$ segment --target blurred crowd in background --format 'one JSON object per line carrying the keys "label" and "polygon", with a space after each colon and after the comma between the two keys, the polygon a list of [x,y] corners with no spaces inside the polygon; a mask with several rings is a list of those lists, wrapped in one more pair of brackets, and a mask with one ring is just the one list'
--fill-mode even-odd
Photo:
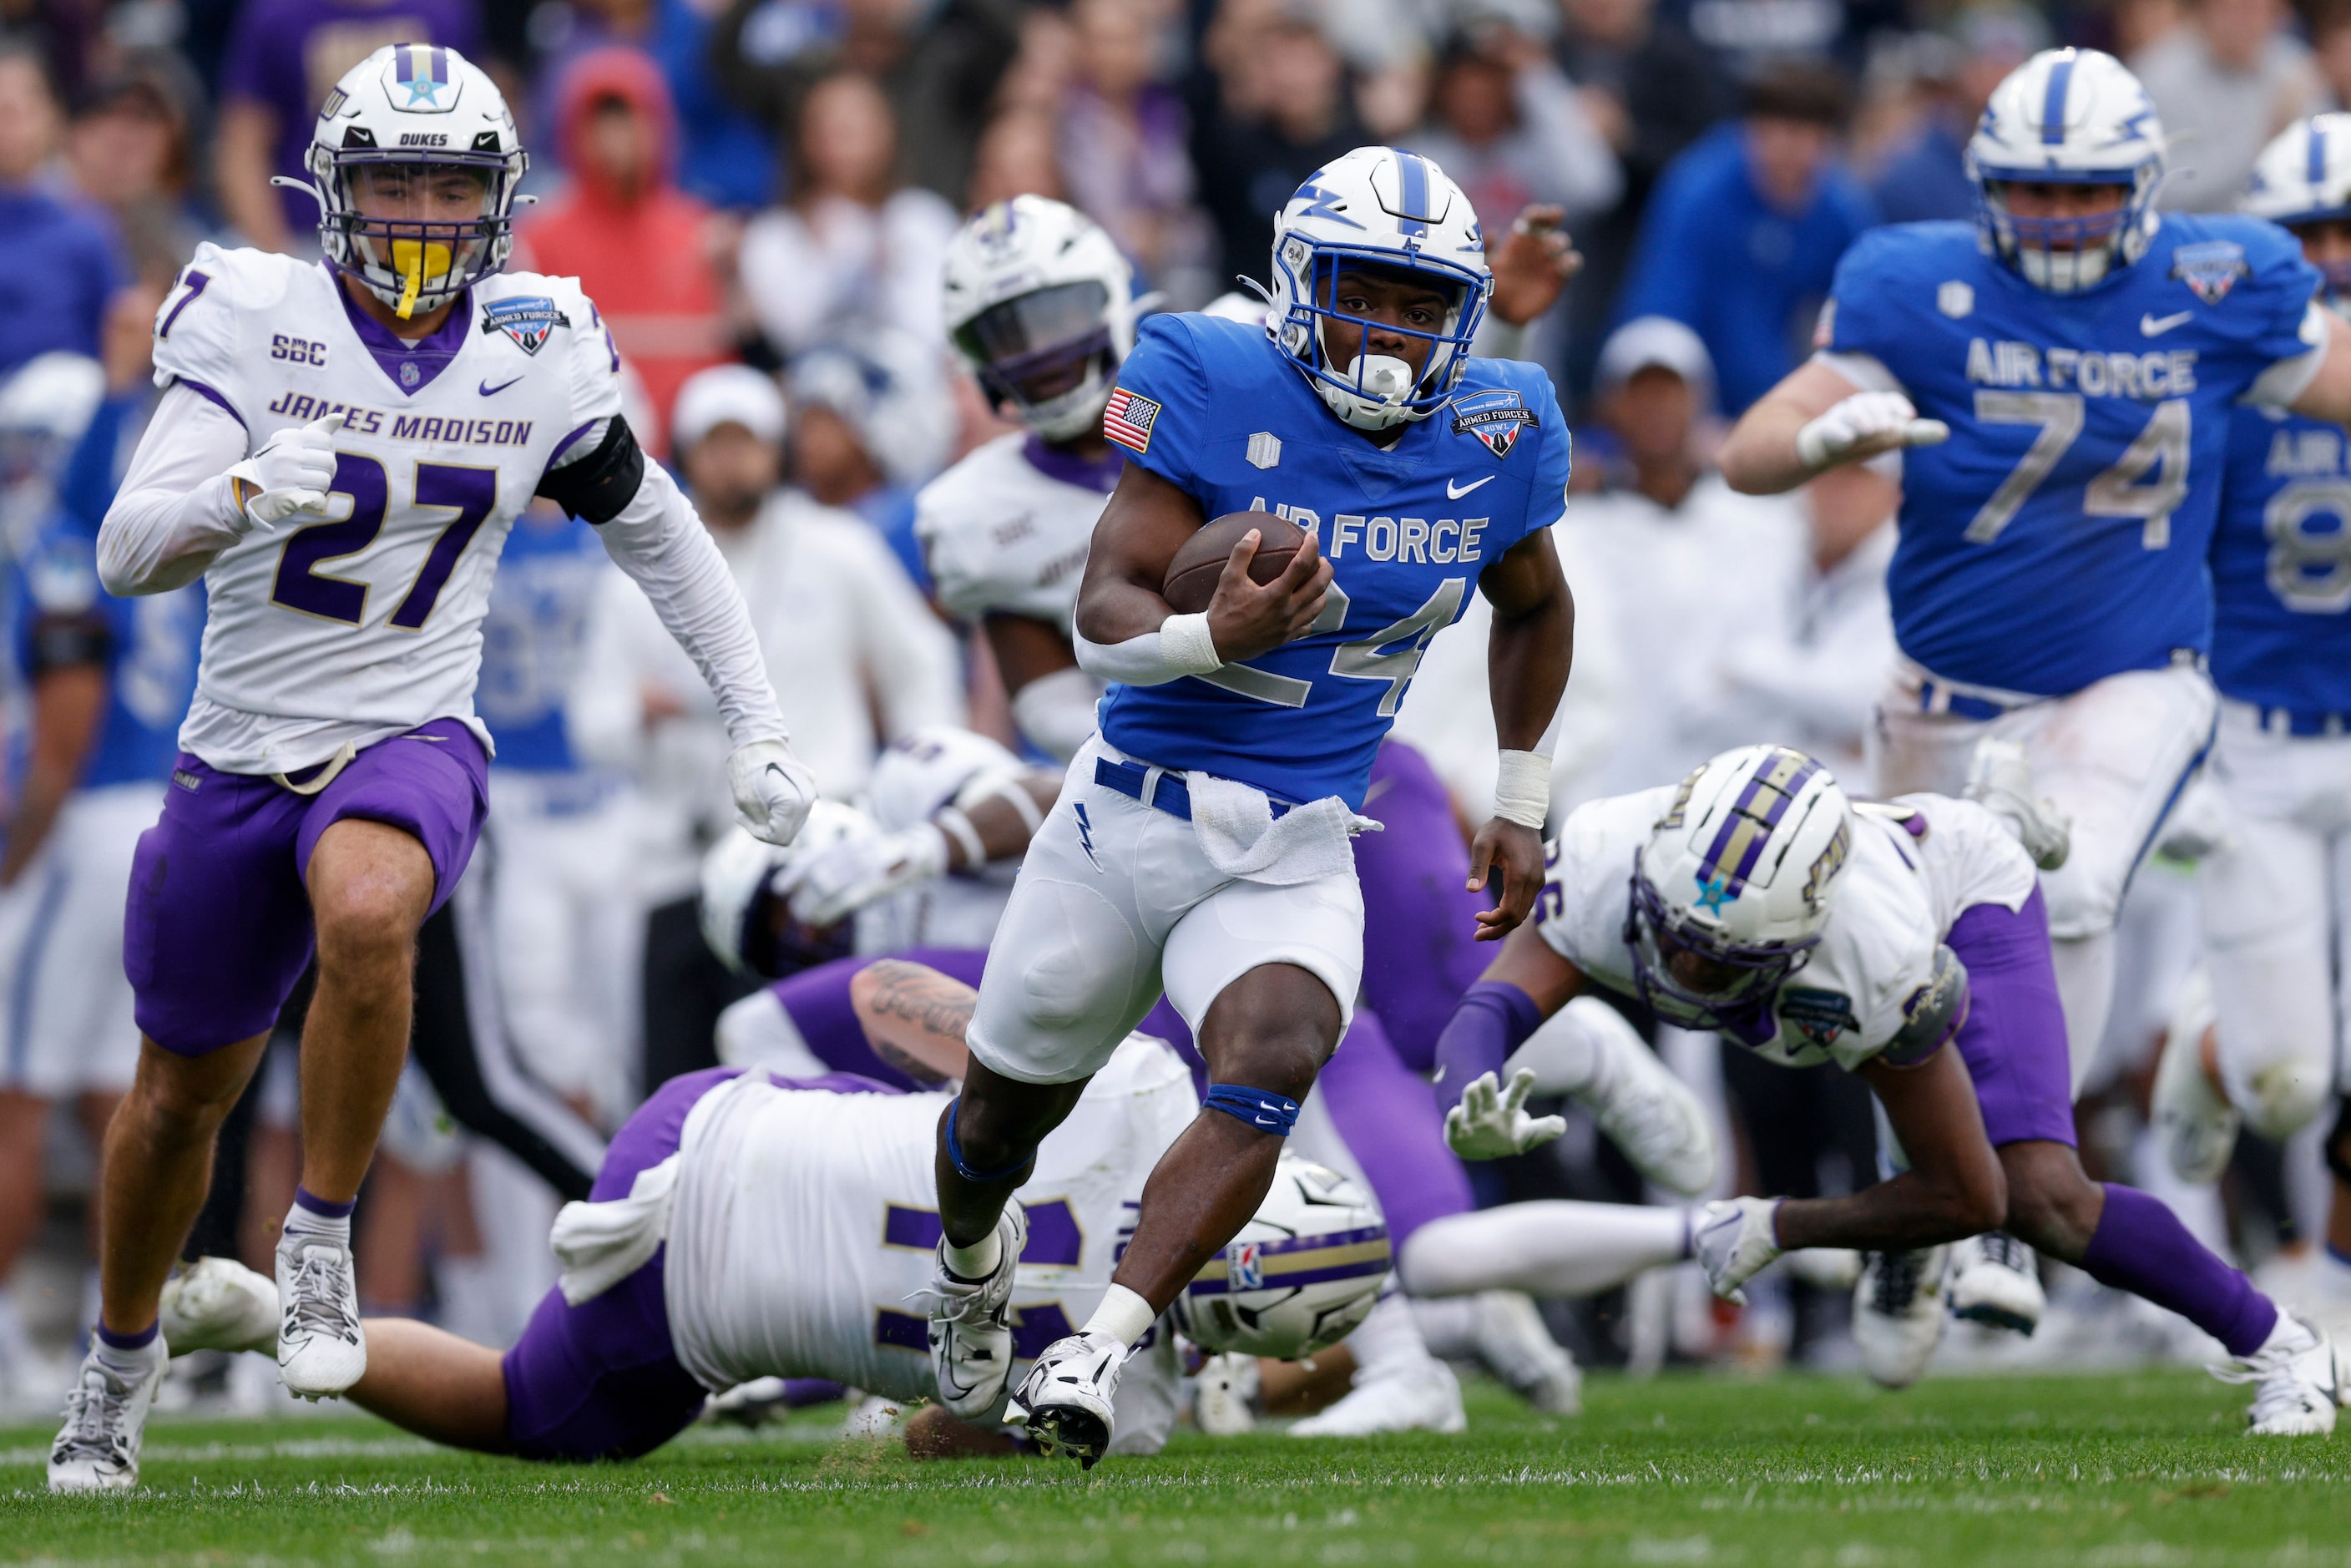
{"label": "blurred crowd in background", "polygon": [[[1559,533],[1581,619],[1556,778],[1558,805],[1668,780],[1726,745],[1768,737],[1806,746],[1866,785],[1867,716],[1893,654],[1883,588],[1899,471],[1844,470],[1782,500],[1733,496],[1708,463],[1724,424],[1801,360],[1841,253],[1873,224],[1972,215],[1963,143],[1997,80],[2052,42],[2109,48],[2142,75],[2175,141],[2167,205],[2228,207],[2268,138],[2297,116],[2351,102],[2351,5],[2297,11],[2277,0],[0,0],[0,544],[14,563],[95,417],[134,436],[149,392],[148,327],[179,268],[203,239],[316,255],[315,207],[271,176],[298,176],[319,103],[342,71],[395,40],[453,45],[500,79],[533,160],[513,266],[580,277],[627,361],[643,444],[675,467],[750,596],[797,745],[828,794],[853,800],[890,739],[942,722],[1015,739],[983,640],[934,611],[913,519],[915,490],[1002,425],[950,356],[939,319],[941,256],[964,214],[1022,192],[1067,199],[1104,225],[1166,308],[1192,308],[1264,272],[1275,210],[1325,160],[1370,141],[1426,152],[1463,185],[1493,235],[1531,203],[1559,206],[1585,267],[1524,350],[1552,372],[1577,434],[1577,502]],[[699,680],[585,528],[549,510],[518,526],[497,579],[478,709],[496,736],[488,911],[502,1024],[530,1070],[608,1130],[664,1077],[710,1062],[715,1018],[751,985],[716,964],[695,927],[696,857],[726,820],[722,732]],[[422,1087],[405,1095],[361,1213],[360,1283],[371,1311],[432,1310],[460,1331],[503,1341],[543,1286],[549,1192],[505,1155],[454,1134]],[[82,1201],[105,1096],[59,1116],[0,1090],[0,1399],[47,1404],[41,1350],[83,1323]],[[1827,1069],[1785,1073],[1694,1037],[1662,1046],[1724,1109],[1737,1187],[1802,1195],[1875,1179],[1866,1096]],[[2150,1058],[2194,938],[2184,878],[2158,863],[2133,894],[2141,976],[2126,984],[2084,1117],[2086,1152],[2114,1174],[2159,1186],[2162,1161],[2137,1155]],[[1837,1291],[1788,1280],[1739,1314],[1684,1291],[1663,1309],[1587,1304],[1557,1325],[1583,1356],[1838,1360]],[[1490,804],[1492,748],[1477,612],[1426,661],[1403,720],[1476,821]],[[2324,1183],[2314,1155],[2247,1142],[2222,1208],[2181,1197],[2253,1262],[2307,1236]],[[261,1081],[245,1165],[247,1260],[263,1260],[294,1177],[291,1052]],[[1623,1163],[1586,1134],[1503,1171],[1517,1193],[1638,1197]],[[7,688],[12,780],[24,778],[25,680]]]}

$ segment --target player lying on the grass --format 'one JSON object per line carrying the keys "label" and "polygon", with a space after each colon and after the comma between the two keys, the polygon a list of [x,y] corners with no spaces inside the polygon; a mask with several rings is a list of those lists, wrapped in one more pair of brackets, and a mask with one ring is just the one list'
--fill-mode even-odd
{"label": "player lying on the grass", "polygon": [[[1641,998],[1664,1018],[1723,1036],[1782,1066],[1834,1061],[1868,1083],[1899,1142],[1902,1170],[1851,1197],[1787,1200],[1745,1197],[1708,1205],[1694,1244],[1715,1291],[1728,1298],[1786,1249],[1927,1249],[2004,1226],[2037,1249],[2190,1319],[2238,1358],[2227,1378],[2256,1384],[2250,1430],[2263,1434],[2330,1433],[2345,1380],[2333,1343],[2274,1304],[2196,1240],[2159,1200],[2126,1186],[2091,1182],[2076,1158],[2064,1019],[2056,999],[2043,896],[2031,861],[2004,823],[1975,803],[1928,795],[1853,804],[1816,759],[1782,747],[1756,746],[1724,753],[1674,785],[1587,804],[1572,815],[1553,843],[1537,921],[1515,933],[1457,1012],[1441,1044],[1447,1086],[1459,1086],[1447,1125],[1453,1147],[1469,1158],[1519,1154],[1559,1133],[1520,1108],[1538,1074],[1523,1063],[1503,1089],[1495,1071],[1542,1020],[1593,983]],[[1921,1372],[1939,1331],[1940,1302],[1931,1301],[1913,1370]]]}
{"label": "player lying on the grass", "polygon": [[302,1176],[278,1245],[281,1381],[308,1398],[341,1394],[366,1367],[348,1222],[402,1064],[417,929],[451,894],[484,823],[488,735],[472,711],[488,589],[506,533],[536,493],[590,520],[710,684],[734,747],[726,767],[739,812],[754,832],[789,842],[815,794],[791,751],[749,618],[726,566],[675,484],[644,457],[621,412],[619,356],[575,281],[500,273],[511,246],[510,209],[528,162],[494,81],[448,48],[405,43],[379,49],[340,78],[322,108],[306,161],[319,204],[323,265],[252,250],[201,248],[157,316],[153,359],[166,390],[99,532],[99,570],[110,591],[141,595],[205,580],[209,609],[196,691],[161,821],[141,839],[131,882],[124,953],[143,1043],[134,1087],[110,1127],[101,1176],[101,1318],[51,1458],[51,1486],[74,1490],[134,1485],[135,1458],[126,1446],[164,1368],[152,1342],[159,1293],[206,1190],[214,1136],[250,1076],[282,1003],[316,949],[319,977],[304,1037]]}
{"label": "player lying on the grass", "polygon": [[[767,1376],[824,1378],[909,1402],[933,1393],[922,1316],[906,1303],[922,1291],[938,1228],[928,1173],[944,1095],[841,1074],[798,1080],[723,1067],[671,1080],[616,1134],[590,1204],[567,1206],[553,1234],[563,1273],[517,1345],[503,1354],[418,1322],[370,1318],[371,1363],[349,1397],[395,1424],[450,1446],[553,1460],[635,1457],[656,1448],[697,1418],[706,1396]],[[1079,1112],[1045,1141],[1022,1197],[1031,1219],[1008,1313],[1021,1360],[1061,1337],[1099,1302],[1154,1162],[1196,1115],[1198,1101],[1182,1060],[1163,1042],[1135,1034],[1088,1085]],[[976,993],[929,972],[925,988],[860,987],[858,1015],[894,1067],[925,1082],[944,1083],[963,1062],[962,1032]],[[162,1331],[174,1348],[267,1349],[275,1324],[275,1293],[266,1280],[217,1258],[172,1281]],[[1156,1452],[1175,1419],[1179,1370],[1173,1339],[1162,1326],[1119,1391],[1120,1453]],[[1324,1261],[1325,1293],[1358,1316],[1388,1271],[1385,1236],[1350,1234],[1336,1262],[1310,1248],[1292,1256]],[[1010,1445],[935,1416],[922,1417],[916,1445],[986,1452]]]}

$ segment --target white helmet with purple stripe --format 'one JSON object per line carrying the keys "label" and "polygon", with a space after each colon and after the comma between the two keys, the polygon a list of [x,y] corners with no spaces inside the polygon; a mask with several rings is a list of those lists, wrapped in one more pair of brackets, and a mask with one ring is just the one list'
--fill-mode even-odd
{"label": "white helmet with purple stripe", "polygon": [[1853,813],[1847,797],[1819,760],[1790,747],[1761,744],[1722,753],[1687,776],[1635,858],[1625,934],[1641,997],[1658,1015],[1685,1027],[1719,1030],[1767,1010],[1779,986],[1807,961],[1826,920],[1830,887],[1851,851]]}
{"label": "white helmet with purple stripe", "polygon": [[[2292,125],[2271,142],[2258,159],[2241,206],[2244,212],[2294,230],[2305,225],[2351,223],[2351,113],[2336,112],[2315,116]],[[2339,311],[2351,312],[2351,262],[2321,262],[2326,301]]]}
{"label": "white helmet with purple stripe", "polygon": [[1204,1265],[1170,1307],[1178,1332],[1204,1350],[1293,1360],[1335,1344],[1359,1325],[1374,1307],[1393,1264],[1392,1242],[1375,1197],[1347,1176],[1287,1151],[1279,1156],[1274,1180],[1255,1214],[1221,1252]]}
{"label": "white helmet with purple stripe", "polygon": [[[1267,330],[1336,414],[1352,427],[1375,431],[1426,418],[1445,403],[1465,369],[1493,286],[1480,225],[1468,196],[1433,161],[1408,152],[1376,146],[1353,149],[1308,178],[1276,216]],[[1358,353],[1348,365],[1334,364],[1325,348],[1324,327],[1329,320],[1362,321],[1337,308],[1333,292],[1339,274],[1352,267],[1412,274],[1447,300],[1442,321],[1429,329],[1383,327],[1428,340],[1431,353],[1416,379],[1405,362],[1388,355]]]}
{"label": "white helmet with purple stripe", "polygon": [[[1967,149],[1967,165],[1979,192],[1978,224],[1982,243],[2036,286],[2054,293],[2085,289],[2142,256],[2158,223],[2152,204],[2163,177],[2166,139],[2157,112],[2141,82],[2116,58],[2095,49],[2044,49],[2011,73],[1994,89]],[[2021,216],[2011,211],[2005,187],[2016,183],[2110,185],[2123,190],[2118,208],[2076,216]]]}

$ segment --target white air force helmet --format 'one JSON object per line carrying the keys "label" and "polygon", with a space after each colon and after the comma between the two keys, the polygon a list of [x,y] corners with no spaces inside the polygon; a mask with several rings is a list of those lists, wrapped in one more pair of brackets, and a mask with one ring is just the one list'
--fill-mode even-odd
{"label": "white air force helmet", "polygon": [[[323,104],[305,161],[313,182],[275,181],[310,192],[319,203],[323,255],[336,270],[358,277],[403,318],[435,308],[504,265],[512,248],[511,211],[528,162],[507,106],[492,78],[454,50],[430,44],[394,44],[379,49],[342,77]],[[358,183],[385,167],[436,170],[461,169],[481,179],[479,211],[462,221],[369,219],[359,213]]]}
{"label": "white air force helmet", "polygon": [[1135,343],[1136,306],[1131,267],[1107,233],[1084,214],[1059,201],[1026,194],[991,204],[967,221],[950,244],[945,263],[945,321],[952,341],[992,402],[1047,440],[1066,440],[1097,426],[1122,363]]}
{"label": "white air force helmet", "polygon": [[[1826,922],[1829,889],[1850,852],[1852,811],[1847,797],[1819,761],[1784,746],[1757,745],[1722,753],[1688,775],[1636,857],[1625,934],[1642,998],[1661,1016],[1689,1028],[1718,1029],[1768,1007],[1779,986],[1805,963]],[[1684,954],[1699,961],[1677,967]]]}
{"label": "white air force helmet", "polygon": [[[1306,180],[1276,217],[1267,329],[1340,419],[1354,428],[1375,431],[1426,418],[1445,403],[1466,367],[1493,287],[1478,218],[1467,196],[1431,159],[1385,147],[1364,147],[1348,152]],[[1354,320],[1330,304],[1336,273],[1352,263],[1414,272],[1447,295],[1451,304],[1439,328],[1413,333],[1431,343],[1426,368],[1416,382],[1405,361],[1384,355],[1362,354],[1350,365],[1332,364],[1322,340],[1326,319]]]}
{"label": "white air force helmet", "polygon": [[[2351,113],[2337,112],[2316,116],[2293,125],[2273,141],[2259,157],[2241,204],[2242,211],[2290,228],[2314,224],[2351,221]],[[2351,315],[2351,263],[2331,262],[2319,266],[2325,279],[2324,298],[2335,310]]]}
{"label": "white air force helmet", "polygon": [[[2143,255],[2158,222],[2152,204],[2163,177],[2166,141],[2157,111],[2139,80],[2115,57],[2093,49],[2043,50],[1995,88],[1967,149],[1967,164],[1979,193],[1978,222],[1981,242],[2034,285],[2052,292],[2071,292],[2091,287]],[[2124,186],[2126,196],[2120,210],[2080,218],[2023,218],[2010,213],[2002,186],[2013,181]]]}

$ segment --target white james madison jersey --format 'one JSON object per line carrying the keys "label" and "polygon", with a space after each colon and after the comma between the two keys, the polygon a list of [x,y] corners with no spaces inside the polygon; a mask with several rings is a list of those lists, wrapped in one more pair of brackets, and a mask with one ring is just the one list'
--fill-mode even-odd
{"label": "white james madison jersey", "polygon": [[573,279],[503,272],[475,283],[432,339],[398,341],[348,300],[339,278],[321,263],[204,245],[159,310],[153,348],[159,384],[176,381],[225,409],[246,427],[250,453],[280,431],[341,412],[338,467],[326,519],[256,527],[214,559],[205,575],[209,609],[195,695],[181,745],[217,768],[262,775],[299,768],[442,716],[462,717],[488,740],[473,710],[484,617],[496,564],[510,524],[530,501],[551,461],[590,425],[622,412],[617,355],[594,309]]}
{"label": "white james madison jersey", "polygon": [[[665,1296],[674,1349],[684,1368],[714,1391],[766,1375],[820,1376],[900,1399],[935,1396],[923,1302],[940,1232],[933,1161],[945,1094],[847,1093],[778,1087],[756,1072],[706,1097],[689,1116],[667,1245]],[[1147,1175],[1199,1109],[1189,1072],[1170,1047],[1134,1035],[1085,1090],[1072,1115],[1041,1143],[1033,1176],[1019,1190],[1030,1226],[1011,1306],[1017,1357],[1030,1358],[1092,1316],[1133,1225]]]}
{"label": "white james madison jersey", "polygon": [[[1965,909],[1988,903],[2020,911],[2036,886],[2034,867],[2011,833],[1996,817],[1971,802],[1921,793],[1886,802],[1855,802],[1852,851],[1830,885],[1828,915],[1810,959],[1782,985],[1768,1021],[1737,1040],[1781,1066],[1806,1066],[1831,1060],[1849,1071],[1885,1050],[1907,1020],[1907,1006],[1933,978],[1938,948]],[[1672,804],[1676,788],[1667,786],[1590,802],[1573,812],[1550,850],[1546,885],[1539,902],[1539,933],[1546,944],[1595,981],[1630,996],[1638,992],[1625,935],[1630,875],[1636,853]]]}
{"label": "white james madison jersey", "polygon": [[[1100,468],[1061,457],[1026,434],[1014,433],[982,445],[923,488],[917,497],[915,524],[941,605],[960,619],[975,623],[989,613],[1022,616],[1050,622],[1069,638],[1092,535],[1117,478],[1116,463]],[[1040,462],[1063,471],[1066,477],[1044,471]]]}

